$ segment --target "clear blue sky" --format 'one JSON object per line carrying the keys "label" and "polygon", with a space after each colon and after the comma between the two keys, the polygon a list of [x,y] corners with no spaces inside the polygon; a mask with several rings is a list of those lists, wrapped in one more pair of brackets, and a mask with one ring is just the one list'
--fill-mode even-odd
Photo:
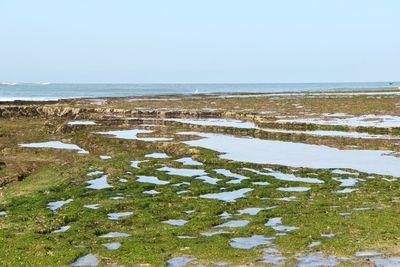
{"label": "clear blue sky", "polygon": [[19,82],[140,82],[146,83],[173,82],[306,82],[339,81],[385,81],[400,80],[400,0],[394,0],[87,0],[0,0],[0,81]]}

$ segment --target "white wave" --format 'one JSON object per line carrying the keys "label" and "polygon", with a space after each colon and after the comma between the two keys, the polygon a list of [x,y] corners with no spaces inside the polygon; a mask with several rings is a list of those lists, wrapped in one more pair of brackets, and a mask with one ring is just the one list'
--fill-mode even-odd
{"label": "white wave", "polygon": [[60,98],[48,97],[0,97],[0,102],[5,102],[20,101],[56,101],[60,100]]}
{"label": "white wave", "polygon": [[12,85],[17,85],[17,83],[7,82],[0,82],[0,85],[9,85],[14,86]]}

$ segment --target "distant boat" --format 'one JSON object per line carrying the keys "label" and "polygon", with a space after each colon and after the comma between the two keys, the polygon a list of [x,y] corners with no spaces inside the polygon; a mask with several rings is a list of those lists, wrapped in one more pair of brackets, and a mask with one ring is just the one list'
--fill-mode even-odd
{"label": "distant boat", "polygon": [[395,82],[390,82],[389,85],[393,85],[394,83]]}

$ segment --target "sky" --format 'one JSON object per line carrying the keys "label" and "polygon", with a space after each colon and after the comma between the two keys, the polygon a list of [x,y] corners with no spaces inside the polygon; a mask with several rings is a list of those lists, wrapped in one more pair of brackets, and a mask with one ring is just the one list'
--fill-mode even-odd
{"label": "sky", "polygon": [[138,83],[257,83],[391,81],[400,81],[400,34],[399,25],[400,1],[394,0],[189,0],[0,0],[0,82]]}

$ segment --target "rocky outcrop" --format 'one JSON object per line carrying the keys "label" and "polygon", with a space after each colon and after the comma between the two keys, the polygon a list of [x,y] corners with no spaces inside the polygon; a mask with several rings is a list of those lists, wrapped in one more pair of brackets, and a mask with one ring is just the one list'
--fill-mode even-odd
{"label": "rocky outcrop", "polygon": [[198,110],[179,110],[173,109],[169,110],[159,109],[126,109],[104,108],[85,108],[51,105],[9,105],[7,106],[0,106],[0,118],[5,118],[37,116],[67,117],[74,118],[92,116],[94,119],[106,117],[112,118],[141,117],[164,118],[184,117],[197,118],[218,118],[222,117],[227,118],[232,118],[258,120],[259,118],[258,114],[234,112]]}

